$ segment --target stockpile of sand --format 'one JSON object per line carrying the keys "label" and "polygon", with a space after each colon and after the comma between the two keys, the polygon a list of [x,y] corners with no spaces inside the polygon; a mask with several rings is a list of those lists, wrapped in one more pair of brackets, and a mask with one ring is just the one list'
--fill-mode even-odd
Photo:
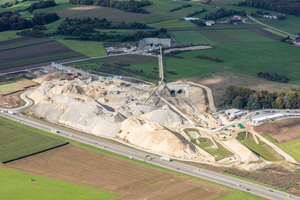
{"label": "stockpile of sand", "polygon": [[200,158],[212,162],[214,161],[214,158],[209,154],[201,149],[197,148],[197,147],[187,140],[180,134],[169,129],[156,122],[151,122],[142,120],[135,117],[130,117],[122,123],[121,128],[117,137],[122,140],[126,142],[134,145],[141,148],[149,150],[153,152],[174,157],[189,159],[195,159]]}

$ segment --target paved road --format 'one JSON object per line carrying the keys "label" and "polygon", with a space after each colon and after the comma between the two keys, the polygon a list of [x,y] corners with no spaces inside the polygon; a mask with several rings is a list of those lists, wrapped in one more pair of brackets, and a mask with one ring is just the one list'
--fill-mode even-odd
{"label": "paved road", "polygon": [[[269,199],[279,200],[288,199],[296,199],[300,200],[300,198],[295,196],[290,196],[289,194],[273,189],[270,192],[270,188],[249,182],[218,173],[209,170],[201,169],[197,168],[193,166],[176,161],[168,162],[162,160],[158,157],[154,155],[150,156],[155,159],[150,160],[145,158],[147,153],[123,146],[113,144],[91,136],[82,134],[77,132],[39,121],[22,116],[18,114],[11,115],[9,114],[0,113],[0,115],[4,116],[8,118],[46,131],[50,131],[51,129],[55,129],[59,131],[58,135],[100,148],[139,160],[147,162],[166,168],[179,171],[182,173],[208,180],[224,185],[246,191]],[[31,102],[32,103],[29,99],[25,107],[30,106]],[[15,109],[16,113],[19,113],[21,109]],[[23,98],[26,96],[24,94]]]}
{"label": "paved road", "polygon": [[281,30],[265,24],[257,20],[251,16],[249,15],[246,16],[249,17],[249,18],[257,23],[262,25],[266,27],[274,30],[287,35],[293,37],[299,37],[297,35],[291,34],[287,32]]}

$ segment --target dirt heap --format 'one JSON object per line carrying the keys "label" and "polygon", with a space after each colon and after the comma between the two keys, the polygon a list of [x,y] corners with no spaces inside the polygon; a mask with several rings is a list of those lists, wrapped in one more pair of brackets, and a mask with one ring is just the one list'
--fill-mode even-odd
{"label": "dirt heap", "polygon": [[289,119],[283,119],[272,123],[266,122],[255,127],[254,128],[256,132],[268,134],[272,136],[274,138],[279,142],[284,142],[292,140],[300,137],[300,131],[299,133],[300,125],[300,118],[293,118]]}
{"label": "dirt heap", "polygon": [[213,162],[214,158],[209,154],[201,149],[197,147],[187,140],[180,134],[167,128],[156,122],[152,122],[141,120],[135,117],[130,117],[122,123],[122,126],[117,137],[129,143],[134,145],[160,154],[167,155],[174,157],[189,159],[193,159],[201,157],[207,161]]}

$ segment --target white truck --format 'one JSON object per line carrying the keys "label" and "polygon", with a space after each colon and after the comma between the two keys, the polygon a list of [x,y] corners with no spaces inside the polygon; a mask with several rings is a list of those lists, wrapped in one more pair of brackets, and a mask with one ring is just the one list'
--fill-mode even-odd
{"label": "white truck", "polygon": [[13,114],[11,115],[16,114],[14,112],[10,111],[6,112],[9,114]]}
{"label": "white truck", "polygon": [[165,161],[170,162],[172,161],[171,158],[167,157],[160,157],[160,159]]}

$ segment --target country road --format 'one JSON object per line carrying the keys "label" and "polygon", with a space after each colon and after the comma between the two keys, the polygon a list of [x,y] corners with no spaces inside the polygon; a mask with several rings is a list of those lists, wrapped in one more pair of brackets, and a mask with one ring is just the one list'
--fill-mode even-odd
{"label": "country road", "polygon": [[[50,131],[51,129],[55,129],[59,131],[58,135],[77,141],[103,149],[119,154],[143,161],[169,169],[179,171],[179,172],[210,181],[251,193],[270,199],[278,200],[289,199],[300,199],[300,198],[293,195],[250,182],[229,176],[211,171],[199,168],[177,161],[167,162],[160,159],[155,155],[150,155],[155,159],[149,160],[145,160],[146,155],[150,154],[138,150],[115,144],[111,143],[95,137],[60,127],[47,123],[28,118],[20,115],[21,108],[18,109],[13,110],[17,113],[12,115],[10,114],[1,113],[0,115],[27,125],[47,131]],[[26,94],[22,95],[22,99],[26,99],[26,105],[22,109],[26,108],[32,104],[32,102],[26,98]]]}
{"label": "country road", "polygon": [[257,20],[251,16],[249,15],[247,15],[247,17],[259,24],[260,24],[266,27],[279,32],[287,35],[293,37],[299,37],[297,35],[291,34],[287,32],[281,30],[265,24]]}

